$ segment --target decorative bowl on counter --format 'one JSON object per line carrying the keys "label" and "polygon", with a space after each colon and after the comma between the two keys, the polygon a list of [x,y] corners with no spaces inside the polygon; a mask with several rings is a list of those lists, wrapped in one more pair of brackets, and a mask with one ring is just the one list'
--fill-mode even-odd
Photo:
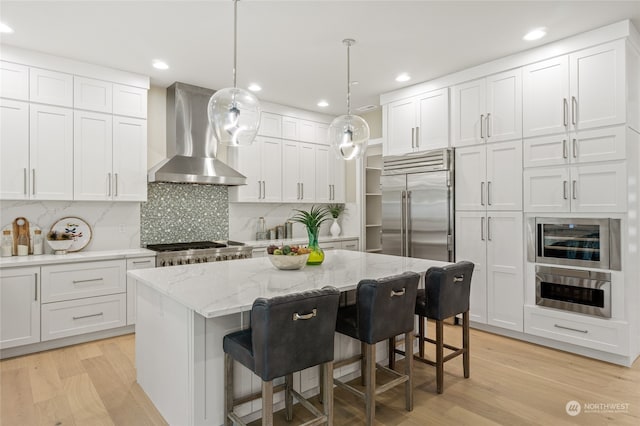
{"label": "decorative bowl on counter", "polygon": [[67,239],[65,240],[47,240],[47,242],[52,249],[54,250],[54,254],[59,255],[66,254],[67,250],[71,247],[74,242],[75,241],[71,239]]}
{"label": "decorative bowl on counter", "polygon": [[303,268],[306,264],[309,257],[309,253],[304,254],[296,255],[280,255],[268,254],[267,256],[272,264],[277,268],[283,270],[297,270]]}

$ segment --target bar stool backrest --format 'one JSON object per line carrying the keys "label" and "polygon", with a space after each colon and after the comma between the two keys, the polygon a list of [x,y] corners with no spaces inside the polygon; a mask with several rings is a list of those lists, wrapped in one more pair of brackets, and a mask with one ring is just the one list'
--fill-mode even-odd
{"label": "bar stool backrest", "polygon": [[358,285],[356,296],[358,331],[361,341],[371,344],[414,330],[414,310],[418,285],[420,276],[412,272],[407,272],[402,274],[377,280],[361,280]]}
{"label": "bar stool backrest", "polygon": [[334,336],[340,291],[333,287],[326,287],[319,290],[312,290],[294,294],[267,299],[259,298],[254,301],[251,313],[252,345],[254,351],[255,371],[265,382],[281,376],[334,360]]}
{"label": "bar stool backrest", "polygon": [[426,272],[425,279],[426,309],[426,317],[437,320],[442,320],[469,310],[470,287],[474,266],[473,262],[461,261],[454,264],[443,267],[432,267]]}

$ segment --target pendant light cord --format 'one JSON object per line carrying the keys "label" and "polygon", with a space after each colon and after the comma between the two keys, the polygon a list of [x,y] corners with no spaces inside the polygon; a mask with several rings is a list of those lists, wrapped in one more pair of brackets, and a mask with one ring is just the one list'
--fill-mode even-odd
{"label": "pendant light cord", "polygon": [[351,115],[351,109],[350,111],[351,103],[351,99],[350,86],[351,88],[350,79],[350,50],[351,44],[355,41],[350,39],[347,39],[343,41],[346,44],[347,48],[347,115]]}
{"label": "pendant light cord", "polygon": [[237,79],[236,75],[237,59],[237,1],[239,0],[234,0],[234,39],[233,62],[233,87],[237,89]]}

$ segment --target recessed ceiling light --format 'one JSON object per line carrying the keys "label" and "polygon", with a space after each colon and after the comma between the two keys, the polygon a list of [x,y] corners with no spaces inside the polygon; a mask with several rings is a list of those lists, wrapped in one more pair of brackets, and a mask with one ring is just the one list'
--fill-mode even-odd
{"label": "recessed ceiling light", "polygon": [[324,100],[320,100],[317,104],[317,106],[321,107],[325,107],[329,106],[329,103],[328,102]]}
{"label": "recessed ceiling light", "polygon": [[165,62],[161,60],[153,60],[152,65],[155,68],[161,70],[165,70],[169,69],[169,65]]}
{"label": "recessed ceiling light", "polygon": [[406,73],[401,73],[394,79],[398,82],[405,82],[410,80],[412,78]]}
{"label": "recessed ceiling light", "polygon": [[0,33],[13,33],[14,31],[13,29],[6,24],[1,22],[0,23]]}
{"label": "recessed ceiling light", "polygon": [[530,41],[532,41],[540,39],[546,35],[546,28],[542,27],[531,30],[523,37],[523,40]]}
{"label": "recessed ceiling light", "polygon": [[261,86],[255,83],[251,83],[248,88],[250,91],[257,92],[262,90]]}

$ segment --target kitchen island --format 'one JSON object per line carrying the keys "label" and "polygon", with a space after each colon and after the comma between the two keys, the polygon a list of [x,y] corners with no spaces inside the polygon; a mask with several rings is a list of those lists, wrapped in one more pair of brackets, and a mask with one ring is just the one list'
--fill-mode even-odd
{"label": "kitchen island", "polygon": [[[326,258],[322,265],[308,266],[301,270],[281,271],[272,266],[268,258],[257,258],[131,271],[127,274],[137,281],[136,365],[138,382],[167,421],[173,425],[223,425],[223,357],[222,342],[224,335],[248,326],[252,302],[259,297],[268,298],[331,285],[345,292],[355,289],[360,280],[380,278],[408,271],[418,272],[422,275],[430,266],[444,266],[444,262],[342,250],[326,251]],[[318,369],[315,367],[296,374],[294,387],[307,396],[318,392]],[[236,389],[240,396],[260,389],[260,379],[244,368],[236,368],[235,373]],[[360,344],[336,333],[336,358],[342,358],[358,352]],[[236,409],[238,415],[259,418],[260,400],[244,404]],[[358,363],[335,370],[336,377],[359,375]],[[383,361],[387,356],[386,343],[381,343],[377,352],[378,360]],[[278,394],[275,400],[278,405],[284,405]]]}

